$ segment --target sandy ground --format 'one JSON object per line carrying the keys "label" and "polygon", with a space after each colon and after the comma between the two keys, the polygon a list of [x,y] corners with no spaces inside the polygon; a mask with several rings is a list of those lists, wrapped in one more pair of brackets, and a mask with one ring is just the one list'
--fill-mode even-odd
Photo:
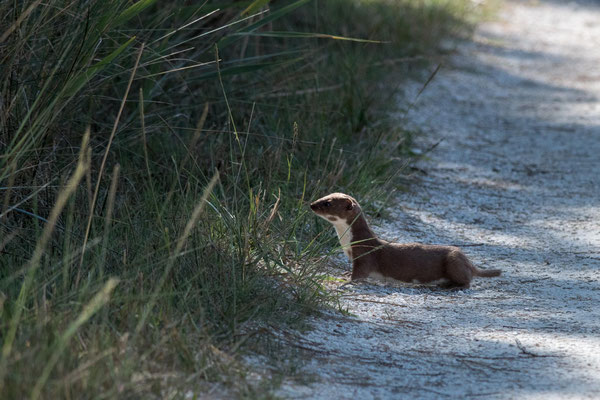
{"label": "sandy ground", "polygon": [[[312,321],[314,329],[303,333],[287,333],[281,338],[302,349],[308,359],[302,373],[312,377],[308,384],[288,380],[279,393],[282,397],[327,399],[450,398],[539,399],[600,398],[600,2],[535,1],[505,2],[498,20],[480,25],[472,42],[462,43],[408,116],[410,123],[426,132],[421,148],[444,139],[418,166],[422,171],[409,193],[400,194],[391,220],[375,228],[383,237],[403,241],[460,245],[479,267],[503,269],[502,278],[476,279],[469,290],[451,292],[425,286],[362,284],[343,287],[343,305],[350,314],[332,312]],[[405,94],[410,98],[420,89],[417,82]]]}

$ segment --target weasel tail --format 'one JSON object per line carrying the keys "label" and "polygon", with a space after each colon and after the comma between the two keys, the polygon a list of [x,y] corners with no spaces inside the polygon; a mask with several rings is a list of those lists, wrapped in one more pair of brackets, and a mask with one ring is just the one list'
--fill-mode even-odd
{"label": "weasel tail", "polygon": [[501,270],[497,269],[484,270],[476,267],[461,251],[457,249],[458,251],[457,257],[461,258],[461,260],[464,264],[469,266],[472,270],[473,276],[484,277],[496,277],[501,275]]}
{"label": "weasel tail", "polygon": [[482,270],[475,267],[474,271],[474,275],[481,277],[496,277],[501,275],[501,270],[497,269],[486,270]]}

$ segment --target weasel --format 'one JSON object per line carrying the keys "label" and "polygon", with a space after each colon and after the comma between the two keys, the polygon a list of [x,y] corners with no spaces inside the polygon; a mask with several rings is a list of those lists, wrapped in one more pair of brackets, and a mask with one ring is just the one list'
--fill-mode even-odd
{"label": "weasel", "polygon": [[334,225],[343,250],[353,264],[351,280],[361,279],[369,277],[380,278],[390,278],[404,282],[419,283],[436,283],[445,288],[469,288],[472,277],[495,277],[501,274],[499,269],[483,270],[476,268],[457,246],[428,245],[415,243],[403,244],[393,243],[377,238],[370,228],[358,202],[351,196],[341,193],[332,193],[310,204],[312,211]]}

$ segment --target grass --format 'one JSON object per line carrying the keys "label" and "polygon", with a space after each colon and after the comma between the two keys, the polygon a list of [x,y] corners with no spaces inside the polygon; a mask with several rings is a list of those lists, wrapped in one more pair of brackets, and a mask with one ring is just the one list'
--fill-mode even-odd
{"label": "grass", "polygon": [[236,354],[252,335],[265,335],[264,326],[297,323],[333,300],[321,284],[331,278],[323,273],[324,255],[336,248],[335,240],[306,208],[306,202],[333,190],[351,192],[369,206],[392,195],[407,159],[410,135],[388,117],[402,75],[422,66],[443,38],[464,32],[472,12],[466,0],[363,1],[355,0],[274,1],[265,9],[266,1],[210,1],[199,4],[149,1],[26,1],[0,3],[0,239],[0,392],[3,398],[180,398],[188,391],[230,390],[239,397],[267,397],[272,387],[252,384]]}

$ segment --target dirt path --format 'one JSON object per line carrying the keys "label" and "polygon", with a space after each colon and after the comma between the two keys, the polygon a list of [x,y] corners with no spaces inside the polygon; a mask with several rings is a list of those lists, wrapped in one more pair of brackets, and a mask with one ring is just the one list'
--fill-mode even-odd
{"label": "dirt path", "polygon": [[430,143],[445,139],[419,167],[426,171],[413,186],[413,192],[400,195],[394,221],[378,227],[382,236],[399,240],[462,245],[474,262],[485,268],[501,268],[505,274],[498,279],[476,279],[471,290],[451,292],[419,286],[352,285],[344,288],[344,303],[351,315],[332,313],[314,321],[314,330],[287,338],[311,357],[304,371],[314,376],[316,381],[307,385],[287,381],[280,394],[287,397],[367,399],[374,398],[500,398],[505,399],[600,398],[600,2],[533,1],[507,2],[498,21],[481,25],[472,43],[465,43],[438,75],[409,116],[411,123],[427,132]]}

